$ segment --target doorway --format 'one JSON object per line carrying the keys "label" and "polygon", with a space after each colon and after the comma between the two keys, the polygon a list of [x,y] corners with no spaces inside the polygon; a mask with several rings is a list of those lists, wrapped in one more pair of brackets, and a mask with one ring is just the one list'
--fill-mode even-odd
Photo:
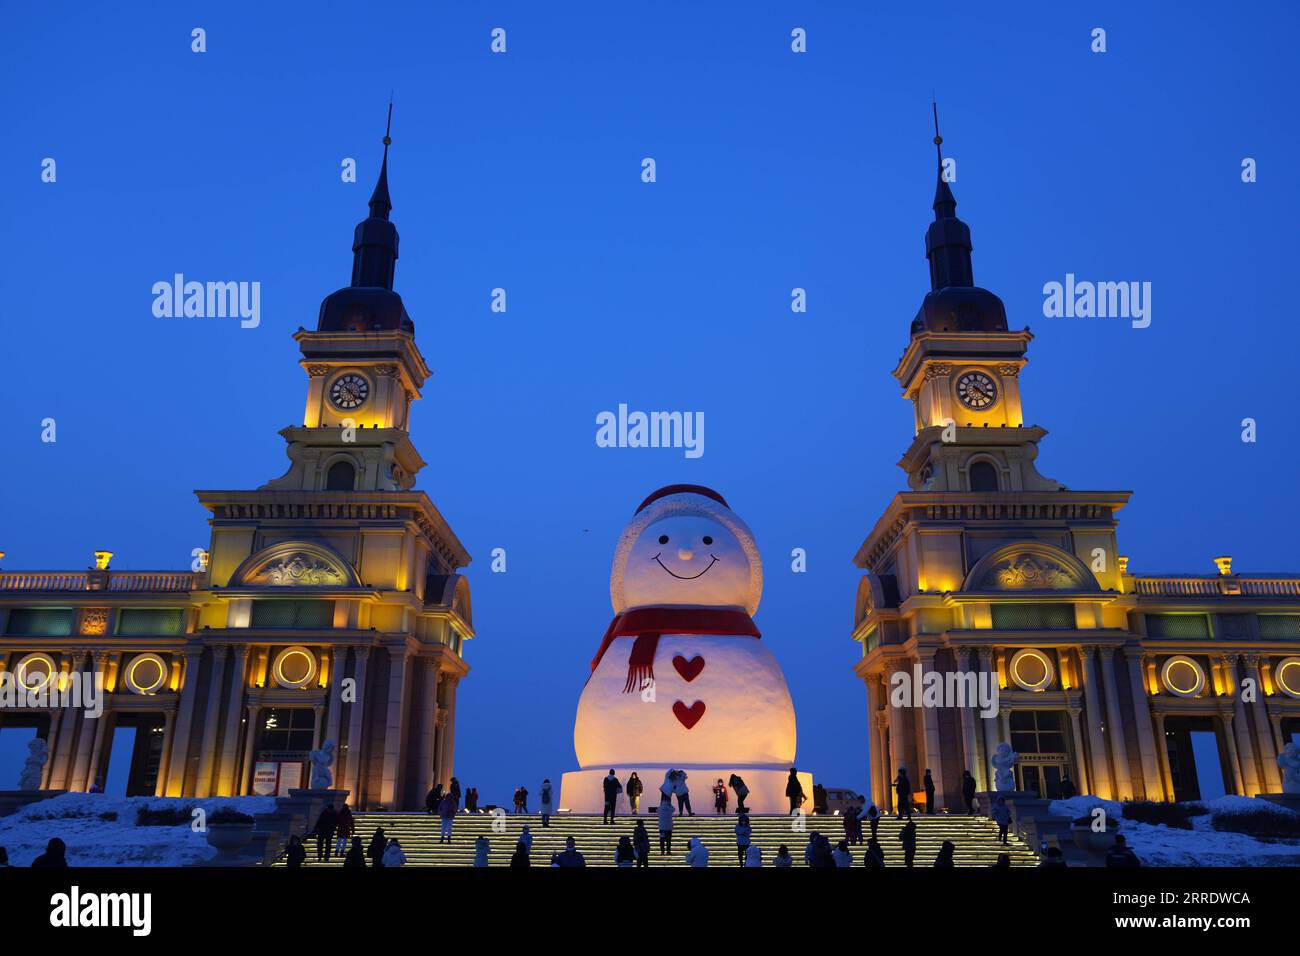
{"label": "doorway", "polygon": [[158,712],[140,713],[117,713],[104,762],[105,770],[101,771],[99,783],[106,793],[124,796],[153,796],[156,790],[165,734],[165,719],[163,714]]}
{"label": "doorway", "polygon": [[1216,720],[1211,717],[1170,716],[1165,719],[1165,743],[1175,800],[1180,802],[1212,799],[1234,792],[1233,784],[1226,771],[1229,766]]}

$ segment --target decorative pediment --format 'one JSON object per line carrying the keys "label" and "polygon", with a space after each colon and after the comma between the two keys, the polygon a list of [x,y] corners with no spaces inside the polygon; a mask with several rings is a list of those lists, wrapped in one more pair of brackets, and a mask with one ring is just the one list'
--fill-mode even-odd
{"label": "decorative pediment", "polygon": [[357,576],[348,563],[336,552],[324,546],[308,542],[284,542],[263,550],[244,561],[231,577],[230,586],[257,587],[354,587],[360,585]]}
{"label": "decorative pediment", "polygon": [[963,591],[1095,591],[1099,588],[1095,579],[1079,559],[1063,550],[1041,542],[1024,542],[1006,546],[982,558],[971,571],[963,587]]}

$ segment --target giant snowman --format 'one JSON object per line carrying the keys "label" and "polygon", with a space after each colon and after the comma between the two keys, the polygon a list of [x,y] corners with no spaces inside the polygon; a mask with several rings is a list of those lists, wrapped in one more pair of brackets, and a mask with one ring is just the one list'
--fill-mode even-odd
{"label": "giant snowman", "polygon": [[[577,711],[573,741],[581,770],[563,774],[560,807],[575,812],[602,812],[602,780],[612,768],[622,784],[634,770],[644,784],[640,812],[653,811],[669,769],[686,770],[694,812],[712,813],[712,785],[737,773],[750,790],[745,806],[757,813],[786,813],[790,807],[785,792],[796,749],[795,713],[783,673],[752,620],[763,590],[761,559],[752,531],[715,491],[696,485],[672,485],[652,493],[639,507],[618,541],[611,572],[610,589],[615,616],[597,650]],[[812,797],[811,775],[799,774],[809,811]],[[729,793],[729,811],[736,808],[735,793]],[[620,810],[627,809],[626,795],[619,795]]]}

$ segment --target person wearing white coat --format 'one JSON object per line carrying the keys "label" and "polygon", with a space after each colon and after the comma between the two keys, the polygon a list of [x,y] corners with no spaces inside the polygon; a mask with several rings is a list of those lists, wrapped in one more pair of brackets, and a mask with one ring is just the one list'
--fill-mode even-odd
{"label": "person wearing white coat", "polygon": [[518,839],[517,843],[522,843],[527,851],[531,854],[533,843],[533,836],[528,825],[524,825]]}
{"label": "person wearing white coat", "polygon": [[539,810],[543,827],[549,827],[549,818],[554,813],[553,788],[550,780],[546,778],[543,782],[540,792],[540,805]]}
{"label": "person wearing white coat", "polygon": [[689,850],[685,857],[686,863],[692,867],[708,867],[708,851],[698,837],[692,837],[689,843]]}
{"label": "person wearing white coat", "polygon": [[746,851],[743,865],[746,867],[763,867],[761,848],[755,844],[750,844]]}
{"label": "person wearing white coat", "polygon": [[489,867],[489,862],[490,844],[486,837],[480,835],[475,842],[475,854],[473,866],[477,867]]}
{"label": "person wearing white coat", "polygon": [[397,839],[393,839],[388,844],[382,856],[382,864],[385,868],[402,866],[408,861]]}

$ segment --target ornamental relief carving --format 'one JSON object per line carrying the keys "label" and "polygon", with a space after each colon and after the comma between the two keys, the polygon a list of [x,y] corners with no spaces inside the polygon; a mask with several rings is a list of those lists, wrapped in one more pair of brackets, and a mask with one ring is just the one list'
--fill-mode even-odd
{"label": "ornamental relief carving", "polygon": [[925,373],[925,379],[930,380],[938,376],[947,376],[951,374],[953,366],[948,363],[932,363],[926,366]]}
{"label": "ornamental relief carving", "polygon": [[313,364],[306,367],[310,377],[321,377],[327,374],[330,366],[318,364]]}
{"label": "ornamental relief carving", "polygon": [[983,586],[1004,590],[1068,590],[1081,588],[1082,583],[1071,570],[1040,555],[1023,554],[1013,556],[990,569],[983,582]]}
{"label": "ornamental relief carving", "polygon": [[347,579],[343,573],[321,559],[307,554],[296,553],[287,555],[260,568],[246,579],[246,584],[280,586],[300,586],[347,585]]}

